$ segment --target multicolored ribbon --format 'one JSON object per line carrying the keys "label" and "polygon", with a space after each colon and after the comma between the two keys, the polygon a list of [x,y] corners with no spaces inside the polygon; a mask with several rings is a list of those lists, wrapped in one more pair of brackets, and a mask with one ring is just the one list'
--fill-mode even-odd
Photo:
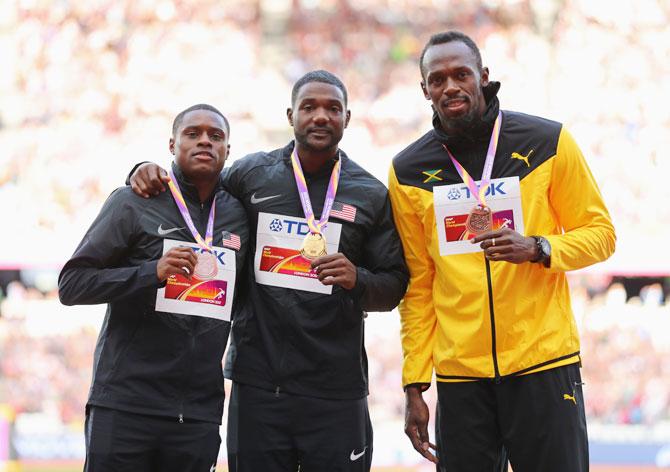
{"label": "multicolored ribbon", "polygon": [[322,228],[328,220],[336,195],[339,179],[341,167],[341,160],[339,154],[332,171],[320,219],[316,222],[308,191],[306,180],[297,153],[295,145],[291,157],[294,174],[299,193],[304,214],[311,232],[315,234],[320,234]]}
{"label": "multicolored ribbon", "polygon": [[495,121],[488,148],[482,176],[479,187],[460,163],[456,160],[447,147],[443,144],[444,149],[446,150],[451,160],[462,179],[469,189],[472,195],[476,197],[480,205],[484,207],[486,206],[485,194],[490,183],[492,170],[499,138],[501,123],[501,113],[500,111]]}
{"label": "multicolored ribbon", "polygon": [[173,196],[179,210],[182,216],[198,245],[205,250],[209,252],[213,251],[212,247],[213,235],[213,228],[215,216],[216,197],[214,197],[209,214],[206,230],[206,234],[204,240],[197,230],[189,213],[187,206],[172,169],[169,170],[170,181],[168,182],[168,186]]}

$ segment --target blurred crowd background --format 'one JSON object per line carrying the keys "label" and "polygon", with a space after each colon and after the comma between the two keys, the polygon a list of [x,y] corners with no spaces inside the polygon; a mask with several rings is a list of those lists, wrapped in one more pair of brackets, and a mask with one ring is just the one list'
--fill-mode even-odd
{"label": "blurred crowd background", "polygon": [[[54,432],[73,432],[73,455],[81,453],[80,439],[94,347],[102,307],[61,307],[56,298],[56,276],[113,188],[122,185],[133,164],[144,159],[169,164],[168,142],[173,116],[193,103],[207,102],[221,109],[231,122],[231,159],[284,145],[293,135],[285,117],[293,81],[309,70],[323,67],[341,76],[348,88],[352,118],[341,147],[384,182],[392,156],[430,128],[431,110],[419,87],[418,54],[431,33],[458,28],[476,39],[492,79],[501,81],[501,107],[545,116],[565,123],[577,139],[600,186],[613,217],[619,239],[616,253],[609,261],[572,276],[573,301],[582,337],[588,418],[592,439],[670,443],[670,305],[667,301],[670,258],[666,250],[670,212],[670,158],[670,86],[670,1],[661,0],[258,0],[5,0],[0,3],[0,210],[4,222],[0,255],[0,402],[16,411],[16,429],[27,437]],[[397,313],[370,315],[367,330],[371,380],[371,410],[376,429],[376,464],[397,464],[417,462],[402,433],[403,402]]]}

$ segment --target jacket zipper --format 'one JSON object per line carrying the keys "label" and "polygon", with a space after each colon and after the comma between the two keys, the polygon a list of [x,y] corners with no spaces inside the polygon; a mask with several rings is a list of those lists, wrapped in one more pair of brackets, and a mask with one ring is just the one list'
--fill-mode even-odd
{"label": "jacket zipper", "polygon": [[[193,370],[189,365],[189,370],[187,376],[184,383],[184,387],[182,390],[182,397],[180,403],[178,418],[178,422],[183,425],[184,421],[184,406],[185,398],[187,387],[190,382],[191,375]],[[191,357],[195,349],[195,334],[189,329],[190,340],[189,353],[189,358]],[[200,206],[200,221],[202,221],[204,214],[205,207],[201,201]]]}
{"label": "jacket zipper", "polygon": [[[182,394],[179,411],[178,418],[178,422],[183,425],[184,422],[184,407],[186,392],[190,383],[191,376],[193,371],[192,366],[189,365],[189,369],[183,385]],[[188,359],[192,358],[192,355],[195,349],[195,334],[189,331],[190,338],[189,353]]]}
{"label": "jacket zipper", "polygon": [[492,356],[494,368],[495,383],[500,383],[501,378],[498,365],[496,341],[496,335],[495,318],[493,300],[493,295],[490,264],[489,259],[485,259],[487,280],[489,303],[489,307],[492,338]]}
{"label": "jacket zipper", "polygon": [[[284,378],[284,367],[287,348],[287,329],[286,327],[288,323],[283,323],[281,326],[283,336],[281,338],[282,340],[281,351],[278,364],[278,372],[276,372],[274,376],[275,384],[275,397],[279,398],[281,388],[281,384]],[[309,189],[309,187],[312,183],[314,179],[308,175],[304,175]]]}

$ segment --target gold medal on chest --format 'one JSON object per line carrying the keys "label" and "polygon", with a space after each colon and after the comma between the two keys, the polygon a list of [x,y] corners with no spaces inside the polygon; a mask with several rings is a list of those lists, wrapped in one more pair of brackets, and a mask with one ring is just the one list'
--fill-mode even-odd
{"label": "gold medal on chest", "polygon": [[466,222],[466,228],[468,232],[477,235],[487,232],[492,230],[492,211],[488,206],[476,205],[469,213]]}
{"label": "gold medal on chest", "polygon": [[306,258],[311,260],[321,256],[326,255],[326,241],[323,235],[319,233],[312,233],[308,233],[303,242],[300,251],[301,255]]}

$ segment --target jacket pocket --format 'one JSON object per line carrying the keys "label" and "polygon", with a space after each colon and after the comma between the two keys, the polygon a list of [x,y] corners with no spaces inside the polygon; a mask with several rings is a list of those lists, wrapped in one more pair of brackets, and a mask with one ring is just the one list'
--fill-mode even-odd
{"label": "jacket pocket", "polygon": [[[134,343],[136,339],[141,338],[141,333],[144,329],[146,322],[147,314],[147,310],[144,310],[138,322],[134,325],[127,338],[121,340],[115,350],[116,354],[112,360],[111,366],[109,370],[109,374],[107,377],[106,382],[112,382],[115,378],[120,366],[124,361],[130,347]],[[121,323],[128,321],[126,320],[121,320]],[[115,334],[109,333],[113,336]]]}

